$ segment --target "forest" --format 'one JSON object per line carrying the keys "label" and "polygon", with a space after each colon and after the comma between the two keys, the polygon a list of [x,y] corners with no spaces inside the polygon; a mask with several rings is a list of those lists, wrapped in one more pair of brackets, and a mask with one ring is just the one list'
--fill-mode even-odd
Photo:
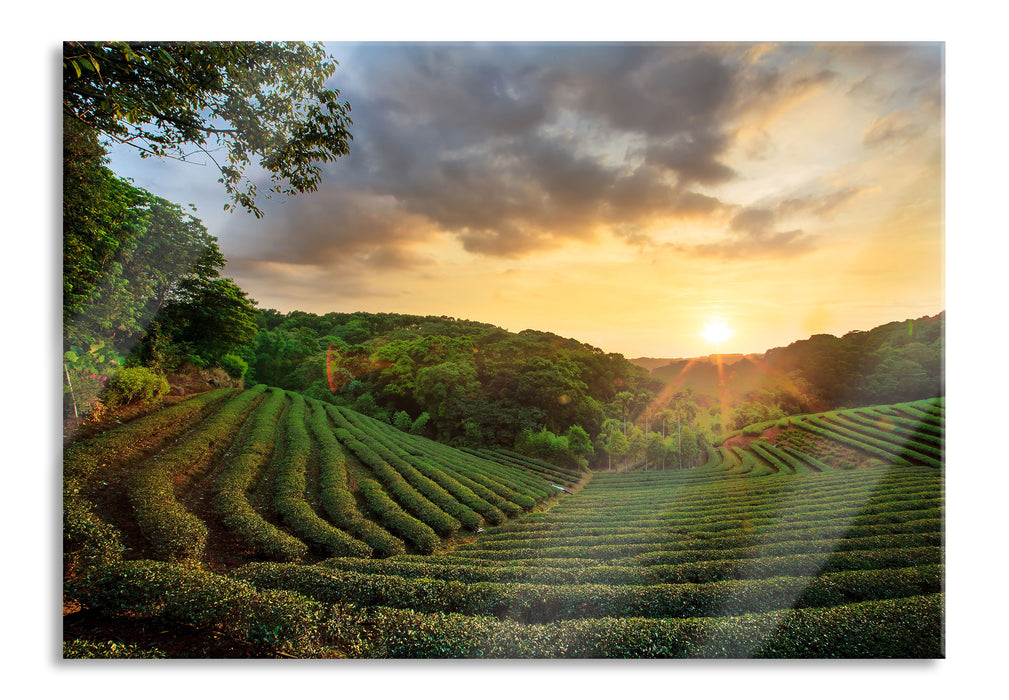
{"label": "forest", "polygon": [[[704,460],[705,448],[745,425],[797,413],[942,396],[944,316],[901,321],[843,336],[819,335],[753,356],[677,360],[648,371],[619,355],[544,331],[512,332],[487,323],[446,317],[336,310],[322,315],[263,308],[223,272],[227,262],[215,239],[191,210],[132,184],[107,167],[110,142],[141,143],[150,155],[165,155],[187,143],[209,149],[221,131],[198,118],[200,108],[245,125],[225,141],[232,159],[222,167],[222,182],[234,203],[260,216],[256,187],[241,175],[253,152],[263,152],[262,166],[287,183],[272,189],[289,194],[313,190],[319,163],[344,153],[349,141],[349,106],[337,102],[338,93],[321,88],[329,66],[315,46],[215,43],[201,53],[191,45],[69,44],[64,48],[63,359],[65,414],[75,419],[161,398],[194,372],[210,382],[263,383],[351,409],[404,430],[462,448],[502,447],[567,466],[606,468],[627,464],[692,466]],[[314,92],[329,111],[310,110],[303,114],[306,134],[293,138],[280,114],[260,109],[249,126],[251,104],[260,104],[270,85],[288,98]],[[277,144],[287,138],[282,155],[263,138],[270,127]],[[185,79],[198,73],[207,77],[194,88]],[[160,131],[138,127],[146,118],[161,126]],[[116,85],[100,96],[96,86]],[[277,86],[277,66],[287,70]]]}

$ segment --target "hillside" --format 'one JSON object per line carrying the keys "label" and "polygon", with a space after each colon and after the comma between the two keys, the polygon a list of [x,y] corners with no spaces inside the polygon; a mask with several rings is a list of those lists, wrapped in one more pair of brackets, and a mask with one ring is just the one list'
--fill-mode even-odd
{"label": "hillside", "polygon": [[634,360],[636,364],[648,369],[652,378],[662,382],[667,393],[690,388],[703,404],[726,403],[737,406],[748,401],[780,406],[782,414],[913,400],[941,396],[944,391],[944,312],[933,316],[888,323],[867,331],[852,331],[840,337],[822,333],[784,347],[772,348],[762,354],[728,355],[672,360],[663,364],[658,360]]}
{"label": "hillside", "polygon": [[513,333],[492,325],[454,318],[392,314],[346,313],[314,314],[267,310],[257,313],[258,337],[246,380],[297,391],[404,428],[422,422],[417,431],[439,441],[467,448],[514,448],[524,433],[545,429],[561,437],[577,426],[595,441],[607,419],[624,411],[618,396],[626,391],[642,403],[644,394],[657,388],[645,371],[618,355],[548,332],[529,330]]}
{"label": "hillside", "polygon": [[747,356],[741,353],[727,353],[724,354],[693,358],[657,358],[645,357],[633,358],[628,361],[651,372],[657,369],[669,366],[677,366],[681,368],[691,363],[710,364],[715,365],[719,362],[726,364],[732,364]]}
{"label": "hillside", "polygon": [[457,450],[345,409],[260,384],[248,390],[220,389],[188,399],[68,446],[64,453],[64,654],[73,657],[719,657],[938,657],[942,652],[943,401],[929,401],[808,416],[748,428],[709,449],[706,465],[693,469],[579,473],[505,451]]}

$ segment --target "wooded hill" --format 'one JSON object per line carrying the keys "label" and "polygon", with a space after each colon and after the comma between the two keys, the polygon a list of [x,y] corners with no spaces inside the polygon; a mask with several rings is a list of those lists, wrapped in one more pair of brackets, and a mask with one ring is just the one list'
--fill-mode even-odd
{"label": "wooded hill", "polygon": [[342,405],[409,431],[465,447],[513,446],[523,433],[545,431],[564,437],[576,426],[590,437],[599,435],[607,418],[637,412],[659,385],[621,355],[550,333],[531,330],[513,333],[492,325],[446,317],[358,313],[330,313],[321,316],[302,312],[283,314],[271,309],[257,313],[258,333],[249,379],[300,392],[312,398]]}
{"label": "wooded hill", "polygon": [[778,405],[783,415],[856,406],[910,401],[944,395],[944,311],[934,316],[891,322],[867,331],[852,331],[840,337],[827,334],[818,334],[782,347],[769,349],[761,355],[731,355],[672,360],[660,366],[651,357],[633,361],[650,369],[652,377],[675,389],[691,388],[703,403],[719,397],[738,407],[747,402],[756,402],[769,406]]}

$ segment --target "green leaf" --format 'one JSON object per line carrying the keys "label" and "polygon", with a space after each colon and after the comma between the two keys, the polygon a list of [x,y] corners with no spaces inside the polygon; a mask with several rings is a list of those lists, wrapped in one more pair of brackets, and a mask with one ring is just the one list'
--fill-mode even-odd
{"label": "green leaf", "polygon": [[75,362],[79,359],[77,354],[72,351],[67,351],[64,355],[64,359],[71,363]]}
{"label": "green leaf", "polygon": [[77,77],[80,78],[82,74],[81,71],[80,67],[75,59],[71,59],[70,62],[73,67],[75,70]]}

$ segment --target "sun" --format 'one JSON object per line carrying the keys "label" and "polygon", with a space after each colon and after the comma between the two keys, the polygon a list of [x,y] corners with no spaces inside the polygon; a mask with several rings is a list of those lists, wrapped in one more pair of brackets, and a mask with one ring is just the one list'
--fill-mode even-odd
{"label": "sun", "polygon": [[707,324],[701,333],[701,336],[710,343],[717,344],[725,341],[732,337],[733,332],[722,319],[712,319]]}

